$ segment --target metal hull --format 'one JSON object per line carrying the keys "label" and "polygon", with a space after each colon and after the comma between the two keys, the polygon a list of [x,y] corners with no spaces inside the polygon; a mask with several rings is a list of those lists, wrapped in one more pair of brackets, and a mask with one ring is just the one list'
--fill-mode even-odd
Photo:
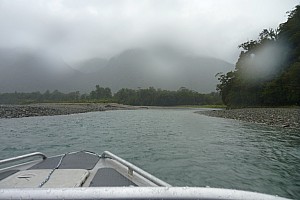
{"label": "metal hull", "polygon": [[[174,187],[121,158],[107,151],[100,155],[86,151],[79,151],[47,158],[44,154],[38,152],[0,161],[0,165],[7,165],[16,162],[23,162],[0,169],[0,199],[266,199],[273,200],[286,199],[280,197],[252,192],[226,189],[213,188],[179,187]],[[41,156],[42,160],[23,161]]]}

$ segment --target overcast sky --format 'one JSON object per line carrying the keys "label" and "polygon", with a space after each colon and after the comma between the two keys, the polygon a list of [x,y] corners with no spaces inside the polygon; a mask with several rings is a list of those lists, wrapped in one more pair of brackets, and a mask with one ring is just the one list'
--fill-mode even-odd
{"label": "overcast sky", "polygon": [[89,0],[0,0],[0,48],[7,47],[11,48],[22,47],[54,51],[68,62],[72,62],[91,57],[104,57],[108,58],[129,48],[146,47],[160,44],[171,45],[192,54],[205,55],[222,59],[235,64],[239,54],[238,45],[250,39],[256,39],[260,31],[265,28],[276,28],[281,23],[286,21],[287,17],[286,11],[293,9],[299,2],[299,0],[187,0]]}

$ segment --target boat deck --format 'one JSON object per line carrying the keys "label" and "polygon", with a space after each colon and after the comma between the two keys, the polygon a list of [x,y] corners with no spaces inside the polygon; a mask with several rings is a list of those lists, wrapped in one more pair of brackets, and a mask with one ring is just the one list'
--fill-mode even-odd
{"label": "boat deck", "polygon": [[[156,176],[154,182],[135,172],[131,166],[127,166],[119,162],[121,161],[128,162],[108,152],[100,156],[91,152],[85,151],[79,151],[43,159],[43,160],[29,162],[19,166],[15,166],[4,169],[0,171],[0,188],[45,188],[78,187],[117,187],[130,186],[134,187],[138,186],[142,187],[171,186],[158,179],[158,183],[155,183]],[[139,172],[140,169],[134,166]]]}
{"label": "boat deck", "polygon": [[[214,188],[182,187],[174,187],[121,158],[107,151],[100,155],[87,151],[80,151],[60,155],[47,158],[45,155],[39,152],[2,160],[0,160],[0,165],[5,167],[0,170],[0,200],[5,199],[63,199],[67,200],[72,199],[136,199],[189,199],[232,200],[243,199],[283,200],[286,198],[252,192],[227,189]],[[40,157],[37,161],[36,157]]]}

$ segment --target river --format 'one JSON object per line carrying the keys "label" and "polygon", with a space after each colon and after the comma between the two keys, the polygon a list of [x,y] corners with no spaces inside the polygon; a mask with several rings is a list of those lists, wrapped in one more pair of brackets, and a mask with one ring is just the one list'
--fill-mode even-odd
{"label": "river", "polygon": [[202,109],[152,109],[148,110],[132,110],[97,112],[59,116],[32,117],[13,119],[0,119],[0,134],[1,138],[0,159],[32,152],[39,151],[51,155],[80,150],[88,150],[100,153],[108,150],[129,161],[174,186],[185,186],[218,187],[254,191],[296,199],[300,199],[300,137],[299,130],[273,127],[248,123],[227,119],[208,117],[193,112]]}

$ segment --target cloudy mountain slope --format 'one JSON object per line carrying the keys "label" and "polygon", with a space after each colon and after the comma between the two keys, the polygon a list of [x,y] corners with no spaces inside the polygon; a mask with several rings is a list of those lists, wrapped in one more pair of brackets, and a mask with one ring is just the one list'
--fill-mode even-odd
{"label": "cloudy mountain slope", "polygon": [[53,90],[58,89],[62,91],[68,91],[72,86],[69,81],[71,77],[77,77],[79,72],[75,71],[59,58],[57,57],[50,56],[41,52],[33,51],[26,49],[0,49],[0,92],[12,92],[16,91],[21,92],[26,92],[39,91],[43,92],[48,89]]}
{"label": "cloudy mountain slope", "polygon": [[[206,57],[186,55],[168,50],[163,52],[159,51],[149,51],[141,49],[133,49],[122,52],[108,61],[106,67],[99,67],[99,69],[88,75],[91,85],[99,84],[103,86],[110,87],[114,92],[122,88],[131,88],[135,89],[139,88],[145,88],[151,86],[158,88],[173,90],[177,90],[181,87],[186,87],[201,92],[208,92],[215,91],[217,80],[214,75],[219,72],[225,72],[233,70],[233,65],[227,62],[218,59]],[[86,66],[82,66],[83,69]]]}
{"label": "cloudy mountain slope", "polygon": [[130,88],[134,89],[141,88],[146,88],[151,86],[162,89],[175,90],[184,87],[205,93],[215,91],[217,81],[214,75],[219,72],[226,72],[233,69],[233,65],[224,61],[218,59],[200,56],[186,55],[173,49],[166,48],[153,50],[137,49],[129,49],[115,56],[108,60],[104,59],[96,58],[84,61],[79,63],[75,66],[75,70],[65,63],[62,59],[57,56],[51,56],[43,52],[15,49],[0,49],[0,92],[28,92],[39,91],[43,92],[48,89],[53,90],[57,89],[64,92],[78,91],[85,92],[89,92],[98,84],[103,87],[110,87],[114,92],[122,88]]}

